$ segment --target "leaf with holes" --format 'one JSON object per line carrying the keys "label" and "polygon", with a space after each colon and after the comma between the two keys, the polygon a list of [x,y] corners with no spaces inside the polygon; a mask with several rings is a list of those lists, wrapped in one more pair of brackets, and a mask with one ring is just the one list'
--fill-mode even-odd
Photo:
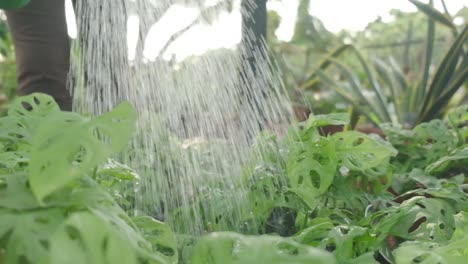
{"label": "leaf with holes", "polygon": [[322,240],[326,237],[330,230],[334,228],[334,226],[330,219],[326,218],[322,219],[323,218],[316,218],[313,220],[314,224],[300,231],[293,237],[295,241],[300,242],[298,243],[309,245],[314,247],[319,245]]}
{"label": "leaf with holes", "polygon": [[0,175],[0,208],[4,208],[14,210],[29,210],[34,209],[39,207],[39,204],[31,192],[28,186],[28,181],[27,177],[24,172],[17,172],[19,173]]}
{"label": "leaf with holes", "polygon": [[203,238],[199,241],[194,249],[194,253],[191,264],[216,264],[220,263],[227,264],[256,264],[260,263],[279,264],[291,263],[300,264],[308,264],[312,263],[317,264],[332,264],[336,262],[333,256],[327,252],[322,250],[300,244],[290,239],[273,236],[245,236],[228,232],[222,233],[213,233]]}
{"label": "leaf with holes", "polygon": [[326,138],[322,138],[315,142],[313,141],[298,143],[296,147],[291,152],[287,162],[287,174],[290,181],[291,191],[295,193],[303,199],[311,208],[315,207],[317,197],[326,192],[333,182],[338,165],[334,142]]}
{"label": "leaf with holes", "polygon": [[122,164],[113,159],[109,159],[103,166],[98,169],[97,174],[99,176],[104,178],[105,176],[109,176],[116,179],[116,180],[131,181],[135,181],[140,179],[140,177],[135,170],[131,168],[124,164]]}
{"label": "leaf with holes", "polygon": [[381,175],[387,171],[388,163],[390,157],[395,156],[397,152],[389,143],[376,136],[362,134],[362,133],[351,131],[341,132],[337,133],[332,136],[336,143],[336,149],[337,157],[341,162],[341,164],[351,170],[359,171],[371,176],[376,175]]}
{"label": "leaf with holes", "polygon": [[168,264],[175,264],[178,262],[178,258],[177,243],[175,239],[174,235],[170,229],[167,225],[163,223],[146,216],[140,216],[132,218],[132,219],[143,235],[146,240],[150,242],[153,246],[153,251],[158,254],[161,258],[165,259]]}
{"label": "leaf with holes", "polygon": [[23,145],[30,145],[32,140],[32,136],[35,132],[37,128],[49,115],[60,112],[59,106],[55,102],[52,97],[42,94],[30,94],[32,95],[17,98],[9,108],[7,117],[0,119],[0,142],[7,140],[19,147]]}
{"label": "leaf with holes", "polygon": [[410,241],[402,243],[394,252],[395,258],[397,264],[465,264],[468,257],[468,237],[466,234],[462,239],[451,241],[445,245],[445,243],[441,244],[432,242],[428,242]]}
{"label": "leaf with holes", "polygon": [[463,143],[468,143],[468,104],[467,106],[466,104],[452,110],[447,116],[447,121],[452,129],[454,129],[457,133],[459,137],[459,140]]}
{"label": "leaf with holes", "polygon": [[392,162],[395,164],[398,171],[408,172],[415,168],[424,168],[431,163],[434,162],[443,157],[451,150],[457,147],[458,140],[456,134],[447,128],[441,120],[434,120],[428,123],[423,123],[417,126],[412,130],[404,130],[398,127],[382,126],[382,128],[390,141],[398,151],[399,153],[395,160]]}
{"label": "leaf with holes", "polygon": [[81,213],[76,213],[67,219],[53,235],[50,240],[50,259],[48,263],[53,264],[70,264],[115,263],[138,264],[138,257],[128,239],[114,229],[112,225],[87,212]]}
{"label": "leaf with holes", "polygon": [[135,122],[135,112],[129,104],[123,102],[112,111],[92,120],[87,119],[73,113],[60,112],[52,114],[42,122],[34,136],[29,173],[31,188],[37,199],[41,201],[47,196],[63,187],[72,181],[82,176],[83,174],[107,159],[111,155],[121,150],[127,143],[133,130],[133,126]]}
{"label": "leaf with holes", "polygon": [[454,167],[459,167],[462,171],[468,167],[468,145],[466,145],[454,150],[448,155],[443,157],[426,167],[425,171],[429,174],[439,174],[445,172],[450,169]]}
{"label": "leaf with holes", "polygon": [[454,221],[455,209],[447,200],[434,198],[428,198],[421,196],[417,196],[403,202],[399,207],[389,209],[389,214],[375,228],[377,232],[384,234],[386,233],[407,240],[418,240],[432,242],[445,242],[451,239],[455,225],[455,219]]}
{"label": "leaf with holes", "polygon": [[[357,262],[355,259],[368,252],[372,252],[376,250],[376,238],[370,234],[369,230],[365,228],[357,226],[348,226],[342,225],[334,228],[329,232],[327,237],[322,242],[322,247],[332,250],[337,259],[341,263],[362,263],[364,262]],[[362,256],[361,260],[369,258],[365,256]],[[377,263],[374,261],[372,262],[367,261],[363,263]]]}
{"label": "leaf with holes", "polygon": [[56,208],[46,209],[42,209],[31,211],[18,212],[14,210],[0,208],[0,238],[0,248],[5,249],[5,263],[24,263],[28,264],[39,263],[47,263],[46,260],[50,253],[50,234],[56,231],[65,216],[64,211]]}
{"label": "leaf with holes", "polygon": [[23,152],[19,152],[13,151],[15,152],[6,152],[0,153],[0,169],[4,168],[5,169],[9,171],[12,171],[16,169],[23,164],[24,164],[29,161],[28,154],[29,153]]}
{"label": "leaf with holes", "polygon": [[17,166],[28,161],[32,142],[32,136],[37,128],[48,115],[59,112],[59,107],[50,96],[39,94],[34,94],[32,95],[18,98],[10,107],[8,112],[8,116],[0,118],[0,145],[2,153],[0,159],[0,170],[2,167],[9,170],[18,169]]}
{"label": "leaf with holes", "polygon": [[306,122],[304,128],[307,132],[307,130],[316,129],[320,127],[332,125],[347,125],[349,122],[349,115],[345,113],[331,113],[333,114],[321,115],[311,116]]}

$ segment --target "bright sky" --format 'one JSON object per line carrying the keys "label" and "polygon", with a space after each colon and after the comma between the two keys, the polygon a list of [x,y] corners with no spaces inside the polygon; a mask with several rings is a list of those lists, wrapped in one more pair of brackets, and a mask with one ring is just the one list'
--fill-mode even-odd
{"label": "bright sky", "polygon": [[[367,24],[380,16],[385,20],[390,20],[389,11],[393,9],[399,9],[405,11],[416,11],[415,7],[406,0],[311,0],[310,13],[322,20],[326,28],[334,33],[344,29],[355,31],[364,29]],[[177,60],[181,60],[188,56],[202,54],[209,49],[232,48],[240,41],[241,16],[239,12],[222,13],[213,25],[197,25],[192,28],[174,42],[164,54],[165,59],[170,58],[172,54],[176,54]],[[153,26],[146,40],[144,54],[147,59],[152,60],[158,55],[164,45],[173,33],[189,25],[198,15],[197,9],[174,5],[158,23]],[[276,33],[281,40],[289,40],[292,36],[298,4],[299,0],[270,0],[267,8],[277,11],[282,17],[282,23]],[[138,23],[138,17],[129,17],[128,34],[129,54],[131,59],[134,55],[134,49],[136,42]],[[446,0],[448,10],[453,14],[463,7],[468,5],[467,0]],[[436,7],[442,10],[441,2],[436,0]],[[76,34],[72,29],[71,35]]]}
{"label": "bright sky", "polygon": [[[407,0],[316,0],[311,0],[310,13],[314,16],[318,17],[324,24],[327,29],[333,32],[338,32],[344,29],[348,30],[357,31],[364,29],[367,24],[380,16],[385,20],[391,19],[389,11],[393,9],[398,9],[409,12],[418,10]],[[275,10],[283,16],[284,23],[276,34],[282,39],[289,39],[292,35],[292,29],[294,26],[296,13],[299,0],[282,0],[284,1],[270,2],[269,8]],[[446,0],[447,9],[453,14],[468,4],[468,0]],[[434,0],[436,7],[443,11],[440,0]]]}

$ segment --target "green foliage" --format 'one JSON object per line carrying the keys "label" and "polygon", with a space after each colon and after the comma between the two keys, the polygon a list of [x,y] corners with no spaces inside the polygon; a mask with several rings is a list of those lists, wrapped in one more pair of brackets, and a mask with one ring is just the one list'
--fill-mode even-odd
{"label": "green foliage", "polygon": [[[424,62],[419,70],[410,71],[408,64],[402,67],[391,57],[388,63],[374,57],[370,64],[356,47],[348,45],[344,45],[330,52],[308,75],[307,80],[300,88],[313,90],[319,79],[324,86],[331,88],[371,122],[378,124],[387,122],[396,123],[411,127],[423,122],[427,122],[435,118],[441,118],[446,112],[449,103],[455,94],[464,84],[468,75],[466,64],[468,61],[464,50],[468,33],[468,29],[466,25],[458,32],[450,16],[441,13],[430,5],[421,3],[417,1],[411,1],[428,16],[428,21]],[[449,48],[438,64],[435,71],[430,70],[435,65],[434,56],[441,53],[435,46],[436,24],[448,27],[453,35],[451,44],[443,46]],[[357,60],[351,64],[335,58],[350,50]],[[334,66],[334,71],[330,73],[324,71],[331,66]],[[363,74],[353,69],[359,65]],[[336,72],[341,79],[332,77]]]}
{"label": "green foliage", "polygon": [[[306,122],[304,129],[299,135],[296,140],[290,142],[290,152],[286,170],[291,186],[291,190],[297,194],[313,209],[316,205],[317,197],[326,193],[329,193],[340,186],[331,186],[335,183],[344,184],[351,184],[355,180],[374,181],[385,175],[388,169],[388,161],[390,157],[397,154],[393,147],[383,141],[371,136],[352,131],[341,132],[329,137],[323,137],[319,136],[317,129],[322,126],[329,125],[347,124],[346,114],[336,114],[334,115],[313,117]],[[352,177],[346,178],[346,183],[343,182],[338,173],[339,169],[346,171],[346,174],[354,173],[360,174],[357,178]]]}
{"label": "green foliage", "polygon": [[17,83],[16,82],[16,67],[13,43],[6,21],[0,20],[0,116],[4,115],[6,111],[6,107],[9,102],[15,96],[16,92]]}
{"label": "green foliage", "polygon": [[3,9],[15,9],[20,8],[24,6],[28,3],[29,3],[29,0],[0,0],[0,8]]}
{"label": "green foliage", "polygon": [[[260,233],[277,234],[305,245],[332,252],[336,263],[414,263],[426,257],[427,244],[441,249],[432,253],[447,263],[467,253],[467,247],[462,245],[465,223],[459,218],[466,213],[468,197],[466,193],[465,176],[462,169],[467,160],[462,142],[458,141],[457,134],[466,127],[452,127],[439,120],[421,124],[413,130],[406,130],[388,125],[385,130],[390,142],[373,135],[367,135],[352,131],[344,131],[325,137],[317,133],[322,125],[347,125],[346,113],[321,116],[314,116],[304,123],[292,127],[282,142],[270,134],[264,134],[257,142],[256,149],[262,158],[256,160],[255,169],[248,170],[250,176],[248,195],[252,212],[251,217],[258,220]],[[195,260],[202,261],[222,259],[234,263],[238,260],[247,261],[242,254],[248,252],[254,262],[257,251],[272,254],[273,249],[262,248],[260,240],[246,249],[241,246],[232,248],[250,238],[226,233],[217,233],[200,241],[196,248]],[[454,170],[460,173],[453,177]],[[277,229],[269,228],[274,223]],[[262,237],[266,241],[271,237]]]}
{"label": "green foliage", "polygon": [[461,212],[454,216],[455,224],[454,231],[451,239],[444,246],[438,243],[430,242],[421,243],[407,242],[404,243],[396,250],[395,255],[396,263],[422,263],[427,264],[431,263],[452,264],[460,264],[465,263],[468,253],[468,249],[466,245],[468,241],[468,235],[467,231],[468,224],[466,212]]}
{"label": "green foliage", "polygon": [[278,264],[295,263],[299,264],[303,263],[332,264],[336,262],[333,256],[325,251],[302,245],[290,239],[273,236],[243,236],[238,234],[226,232],[227,233],[214,233],[201,239],[194,250],[191,264],[215,264],[219,263],[234,264],[246,264],[267,263]]}
{"label": "green foliage", "polygon": [[0,263],[11,264],[24,263],[176,263],[177,255],[174,239],[171,233],[164,224],[144,217],[132,218],[125,213],[110,193],[111,187],[118,189],[111,180],[121,181],[134,180],[133,171],[120,169],[116,172],[116,163],[97,167],[124,147],[131,134],[135,120],[135,112],[127,103],[123,103],[110,112],[95,118],[86,118],[74,113],[61,112],[51,97],[40,94],[34,94],[29,96],[19,98],[10,108],[7,116],[0,119],[0,171]]}
{"label": "green foliage", "polygon": [[446,126],[444,124],[441,120],[434,120],[428,123],[424,123],[417,126],[411,130],[404,130],[401,126],[397,125],[394,126],[387,124],[382,125],[382,129],[387,136],[392,145],[398,148],[399,152],[399,156],[395,159],[394,164],[398,166],[398,171],[408,171],[415,167],[419,168],[423,168],[433,162],[449,154],[449,151],[454,150],[458,143],[458,140],[455,133]]}
{"label": "green foliage", "polygon": [[[311,116],[306,122],[291,126],[287,135],[281,140],[271,133],[263,133],[254,144],[252,163],[244,171],[246,189],[228,190],[209,186],[201,191],[207,201],[214,200],[218,203],[201,203],[194,215],[200,216],[209,234],[198,239],[189,234],[174,235],[166,224],[142,215],[131,217],[124,211],[131,209],[135,198],[133,183],[140,178],[134,170],[109,158],[123,148],[133,129],[135,114],[129,104],[123,103],[110,112],[95,118],[83,117],[77,114],[61,112],[50,97],[38,94],[22,98],[10,107],[7,117],[0,119],[0,263],[204,263],[396,263],[462,263],[468,257],[467,236],[468,188],[464,174],[468,158],[465,139],[466,125],[465,107],[452,111],[445,122],[438,120],[420,124],[410,131],[387,124],[384,128],[388,141],[376,136],[347,130],[326,136],[318,132],[325,125],[348,125],[347,114]],[[245,197],[245,219],[237,219],[229,202],[241,196]],[[67,134],[57,133],[57,126]],[[57,170],[44,171],[55,165]]]}

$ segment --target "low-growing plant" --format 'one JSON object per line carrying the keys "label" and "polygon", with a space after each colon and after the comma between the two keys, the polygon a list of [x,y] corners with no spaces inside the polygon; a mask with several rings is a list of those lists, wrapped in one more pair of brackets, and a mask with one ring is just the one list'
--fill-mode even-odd
{"label": "low-growing plant", "polygon": [[8,115],[0,120],[0,263],[10,264],[47,263],[176,263],[178,258],[174,239],[170,230],[162,223],[144,216],[130,217],[121,207],[118,202],[126,200],[117,187],[120,182],[135,180],[136,174],[126,167],[115,162],[105,162],[113,155],[123,149],[132,133],[135,120],[135,112],[129,104],[123,103],[110,112],[95,118],[87,118],[75,113],[60,111],[58,106],[51,97],[39,93],[18,99],[9,109]]}
{"label": "low-growing plant", "polygon": [[[406,75],[404,70],[398,65],[394,59],[390,58],[388,63],[378,58],[373,58],[370,63],[357,48],[351,45],[343,45],[330,52],[309,75],[306,82],[300,87],[307,90],[319,81],[323,85],[332,89],[337,93],[349,104],[356,108],[359,113],[375,124],[385,123],[389,122],[409,127],[438,118],[442,118],[448,109],[449,103],[455,94],[466,82],[468,74],[468,58],[466,52],[466,43],[468,36],[468,26],[466,25],[458,32],[452,18],[447,14],[441,13],[430,4],[426,4],[416,0],[409,0],[422,12],[428,16],[428,23],[424,61],[421,72],[412,72],[410,76]],[[434,46],[436,25],[447,27],[453,32],[453,40],[447,51],[435,70],[433,58],[435,51]],[[361,78],[357,72],[337,58],[346,51],[352,52],[365,74],[365,79]],[[336,72],[343,79],[337,80],[332,74],[324,71],[331,66],[335,66]]]}
{"label": "low-growing plant", "polygon": [[[409,130],[389,125],[383,126],[387,141],[378,136],[346,131],[324,136],[319,131],[323,126],[348,124],[347,114],[339,114],[312,116],[305,122],[293,125],[283,140],[266,131],[258,138],[252,150],[255,154],[244,172],[246,189],[205,189],[206,199],[197,215],[211,214],[200,221],[217,218],[219,222],[205,222],[207,235],[200,238],[191,233],[173,234],[165,224],[143,215],[129,215],[127,211],[134,208],[134,195],[132,184],[140,178],[133,169],[110,158],[123,149],[134,129],[135,113],[127,103],[123,103],[110,112],[96,118],[84,117],[76,113],[62,112],[49,96],[37,94],[18,99],[10,108],[6,117],[0,119],[0,263],[194,263],[388,263],[403,264],[424,263],[463,264],[468,256],[467,235],[468,188],[464,169],[467,165],[466,108],[454,109],[444,121],[434,120]],[[227,200],[245,197],[245,218],[240,219]]]}
{"label": "low-growing plant", "polygon": [[[270,245],[275,246],[282,241],[293,241],[333,253],[333,258],[320,252],[330,263],[428,263],[436,258],[442,263],[462,263],[468,252],[468,246],[464,246],[466,233],[467,187],[463,169],[467,161],[465,143],[457,140],[457,134],[466,128],[437,120],[422,124],[413,130],[406,130],[388,125],[385,130],[390,142],[373,135],[366,135],[352,131],[346,131],[323,137],[318,131],[321,126],[332,125],[344,125],[348,122],[346,113],[312,117],[306,122],[292,127],[288,136],[283,140],[279,140],[272,134],[267,133],[258,139],[254,153],[262,153],[246,173],[249,177],[248,203],[252,211],[248,220],[260,226],[256,231],[262,234],[270,234],[265,240],[273,239]],[[222,260],[234,263],[239,260],[248,261],[243,254],[249,252],[253,260],[261,254],[261,246],[255,247],[252,236],[241,236],[220,232],[201,240],[196,248],[195,260]],[[297,255],[288,260],[293,262],[303,254],[301,250],[296,248]],[[242,246],[231,248],[246,243],[253,243],[247,250]],[[426,159],[422,156],[423,152],[431,152]],[[265,254],[276,254],[263,248]],[[276,238],[272,235],[281,235],[282,239]],[[452,118],[452,123],[461,123]]]}

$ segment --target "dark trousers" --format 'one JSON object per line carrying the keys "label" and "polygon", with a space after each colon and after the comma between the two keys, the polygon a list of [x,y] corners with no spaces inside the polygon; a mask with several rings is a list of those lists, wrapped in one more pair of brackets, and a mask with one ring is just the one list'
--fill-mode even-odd
{"label": "dark trousers", "polygon": [[12,10],[6,11],[9,27],[10,27],[15,47],[19,90],[18,95],[26,95],[37,92],[49,94],[56,100],[62,110],[70,111],[72,107],[72,97],[67,89],[67,79],[70,63],[70,41],[68,35],[65,14],[65,0],[32,0],[27,6],[18,10]]}

